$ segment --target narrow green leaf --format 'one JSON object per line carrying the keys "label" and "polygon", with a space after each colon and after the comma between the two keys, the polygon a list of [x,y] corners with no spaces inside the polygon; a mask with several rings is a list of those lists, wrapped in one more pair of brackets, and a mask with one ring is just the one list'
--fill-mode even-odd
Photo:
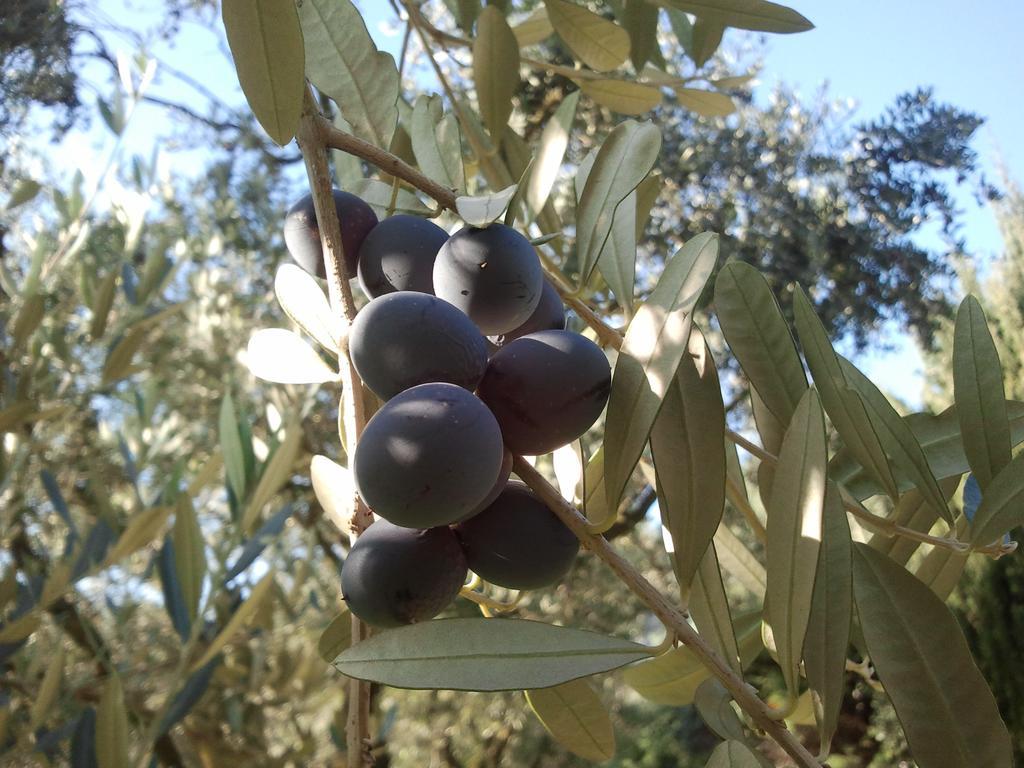
{"label": "narrow green leaf", "polygon": [[627,31],[613,22],[581,6],[566,0],[545,0],[548,17],[554,29],[570,49],[586,66],[598,71],[614,70],[625,61],[630,52],[630,37]]}
{"label": "narrow green leaf", "polygon": [[432,111],[432,103],[437,103],[421,95],[414,105],[411,121],[411,139],[414,153],[418,164],[425,175],[448,188],[458,192],[465,188],[465,175],[461,147],[461,137],[458,124],[453,115],[449,114],[436,121]]}
{"label": "narrow green leaf", "polygon": [[39,627],[40,621],[40,614],[35,611],[31,611],[20,616],[0,626],[0,644],[8,644],[20,642],[29,636]]}
{"label": "narrow green leaf", "polygon": [[91,309],[92,313],[89,335],[92,340],[97,340],[102,337],[106,329],[116,290],[116,283],[119,273],[118,269],[113,269],[99,282],[99,287],[95,294]]}
{"label": "narrow green leaf", "polygon": [[750,30],[784,34],[797,33],[813,29],[813,24],[800,14],[787,7],[763,0],[652,0],[663,7],[674,8],[720,24],[724,26]]}
{"label": "narrow green leaf", "polygon": [[943,493],[929,465],[926,457],[914,433],[893,407],[888,400],[869,379],[847,360],[839,355],[840,364],[846,379],[862,398],[871,423],[887,454],[902,472],[913,480],[916,487],[922,491],[935,508],[936,513],[952,524],[953,518]]}
{"label": "narrow green leaf", "polygon": [[277,269],[274,286],[275,294],[279,304],[286,314],[306,333],[325,349],[337,355],[340,340],[344,334],[344,325],[338,313],[332,310],[326,296],[315,278],[296,264],[283,264]]}
{"label": "narrow green leaf", "polygon": [[828,339],[826,331],[803,290],[798,287],[794,297],[794,311],[796,328],[813,378],[819,389],[825,409],[843,441],[860,463],[869,470],[894,501],[898,501],[899,493],[888,459],[868,416],[865,405],[857,393],[849,389],[837,355]]}
{"label": "narrow green leaf", "polygon": [[597,694],[585,679],[577,679],[552,687],[526,691],[526,698],[531,708],[551,736],[570,752],[587,760],[600,763],[609,760],[615,755],[615,737],[610,715]]}
{"label": "narrow green leaf", "polygon": [[799,668],[810,611],[822,532],[822,517],[826,484],[827,450],[824,417],[816,390],[809,388],[797,407],[783,441],[768,507],[767,540],[767,614],[777,648],[779,663],[791,697],[798,696]]}
{"label": "narrow green leaf", "polygon": [[491,194],[475,196],[461,196],[456,198],[456,207],[459,215],[468,225],[476,227],[485,227],[496,221],[504,215],[517,191],[518,185],[514,184],[506,188]]}
{"label": "narrow green leaf", "polygon": [[1012,764],[1011,742],[987,683],[975,665],[958,624],[947,608],[928,588],[889,558],[863,544],[854,544],[853,589],[863,634],[869,655],[901,721],[916,762],[923,768],[1009,768]]}
{"label": "narrow green leaf", "polygon": [[9,211],[14,209],[32,200],[39,192],[42,188],[40,184],[31,178],[20,178],[15,183],[5,206],[4,210]]}
{"label": "narrow green leaf", "polygon": [[237,414],[231,394],[227,391],[222,399],[219,420],[219,438],[225,466],[228,482],[236,498],[240,500],[245,499],[247,488],[247,475],[245,467],[245,450],[242,443]]}
{"label": "narrow green leaf", "polygon": [[624,0],[624,7],[621,21],[623,27],[627,30],[630,40],[630,57],[636,71],[640,72],[658,49],[657,31],[658,25],[659,9],[645,0]]}
{"label": "narrow green leaf", "polygon": [[390,54],[378,51],[359,12],[350,0],[301,0],[299,12],[305,44],[306,70],[307,76],[317,89],[331,97],[338,105],[342,115],[352,127],[353,133],[383,149],[388,149],[396,126],[398,114],[396,104],[399,94],[399,76],[394,60]]}
{"label": "narrow green leaf", "polygon": [[574,120],[580,92],[574,91],[565,98],[556,109],[542,131],[536,156],[526,187],[525,198],[527,209],[527,224],[533,221],[540,213],[548,199],[562,165],[569,139],[571,126]]}
{"label": "narrow green leaf", "polygon": [[[903,493],[890,518],[893,523],[924,533],[930,532],[938,517],[933,505],[916,488]],[[871,546],[889,557],[900,565],[906,565],[912,556],[920,547],[920,543],[903,536],[888,536],[880,532],[873,535],[868,542]],[[940,486],[944,499],[948,501],[960,484],[960,476],[940,480]]]}
{"label": "narrow green leaf", "polygon": [[26,297],[15,318],[11,332],[13,350],[17,350],[22,348],[32,335],[39,327],[44,317],[45,309],[45,298],[42,294],[34,293]]}
{"label": "narrow green leaf", "polygon": [[319,384],[336,381],[339,374],[328,366],[312,346],[298,334],[287,329],[269,328],[258,330],[251,336],[246,350],[245,363],[249,371],[258,378],[269,382],[287,384]]}
{"label": "narrow green leaf", "polygon": [[714,55],[721,44],[726,26],[718,21],[704,18],[698,18],[693,26],[691,49],[691,55],[698,69],[704,66]]}
{"label": "narrow green leaf", "polygon": [[190,622],[196,620],[207,565],[204,541],[191,498],[183,495],[178,500],[175,510],[175,520],[172,531],[175,572]]}
{"label": "narrow green leaf", "polygon": [[[916,413],[904,417],[925,453],[930,467],[939,481],[966,473],[970,468],[962,442],[958,415],[955,407],[951,407],[938,414]],[[830,466],[830,476],[845,487],[859,500],[884,492],[870,473],[864,470],[848,450],[844,448],[837,453]],[[1010,425],[1011,445],[1015,447],[1024,441],[1024,403],[1007,399],[1006,404]],[[913,488],[912,481],[897,474],[901,492]]]}
{"label": "narrow green leaf", "polygon": [[580,87],[581,91],[597,103],[623,115],[636,116],[645,115],[659,105],[662,100],[661,90],[653,86],[627,80],[581,78],[576,81]]}
{"label": "narrow green leaf", "polygon": [[[918,563],[913,575],[923,583],[942,601],[946,601],[955,589],[961,578],[970,555],[953,551],[943,547],[935,547]],[[967,532],[966,521],[958,521],[956,532],[957,538],[966,538]]]}
{"label": "narrow green leaf", "polygon": [[827,488],[823,514],[823,539],[819,553],[809,620],[803,648],[806,675],[811,688],[817,693],[821,711],[815,713],[824,754],[837,727],[840,709],[845,691],[845,671],[852,613],[852,542],[847,516],[839,492],[833,482]]}
{"label": "narrow green leaf", "polygon": [[978,545],[990,544],[1005,533],[1024,523],[1024,453],[1021,453],[992,478],[987,490],[984,491],[981,503],[976,512],[970,531],[971,541]]}
{"label": "narrow green leaf", "polygon": [[[384,218],[391,208],[392,192],[392,185],[376,179],[363,179],[352,183],[346,187],[351,193],[360,197],[372,207],[379,218]],[[394,213],[424,216],[430,215],[431,211],[414,193],[401,187],[394,202]]]}
{"label": "narrow green leaf", "polygon": [[519,73],[520,58],[518,41],[507,23],[503,14],[493,6],[487,6],[480,15],[473,45],[473,77],[476,88],[481,117],[494,142],[498,144],[512,111],[512,98],[520,84]]}
{"label": "narrow green leaf", "polygon": [[614,214],[611,232],[598,258],[597,267],[621,307],[625,310],[627,317],[633,314],[635,271],[637,251],[636,242],[637,193],[634,189],[617,207]]}
{"label": "narrow green leaf", "polygon": [[688,347],[693,308],[700,296],[717,260],[718,236],[706,232],[693,238],[670,259],[648,301],[640,308],[630,324],[616,362],[607,413],[604,446],[606,508],[613,511],[641,454],[662,403],[673,382],[675,373]]}
{"label": "narrow green leaf", "polygon": [[616,207],[638,186],[654,165],[661,145],[660,130],[650,122],[640,123],[628,119],[616,127],[603,143],[595,156],[577,205],[576,218],[577,248],[580,269],[579,285],[585,285],[610,234]]}
{"label": "narrow green leaf", "polygon": [[636,211],[636,229],[635,238],[637,242],[641,241],[645,232],[654,205],[660,193],[664,179],[660,173],[653,171],[639,184],[636,190],[637,198]]}
{"label": "narrow green leaf", "polygon": [[248,533],[254,528],[264,507],[280,490],[292,475],[295,462],[300,451],[303,434],[301,424],[296,421],[286,426],[284,438],[265,465],[259,480],[243,515],[241,525],[243,532]]}
{"label": "narrow green leaf", "polygon": [[[673,8],[666,8],[666,12],[668,16],[670,24],[679,44],[688,55],[693,59],[693,25],[687,15],[683,12]],[[701,62],[698,67],[703,63]]]}
{"label": "narrow green leaf", "polygon": [[714,305],[722,331],[730,348],[750,382],[771,412],[784,428],[788,423],[797,405],[807,388],[807,381],[792,333],[766,280],[756,269],[742,262],[730,262],[723,267],[715,281]]}
{"label": "narrow green leaf", "polygon": [[739,538],[725,525],[720,525],[715,534],[714,541],[715,547],[724,570],[733,577],[756,597],[761,602],[766,592],[767,576],[764,566]]}
{"label": "narrow green leaf", "polygon": [[120,337],[110,349],[107,355],[102,372],[102,380],[104,384],[112,383],[127,376],[132,373],[132,360],[148,338],[149,326],[137,323],[128,328],[124,335]]}
{"label": "narrow green leaf", "polygon": [[315,494],[324,511],[324,516],[334,524],[340,531],[345,532],[349,530],[355,499],[354,483],[348,469],[321,455],[313,455],[310,467],[310,476]]}
{"label": "narrow green leaf", "polygon": [[515,26],[512,30],[520,47],[525,47],[537,44],[548,38],[554,31],[546,10],[545,6],[538,6],[527,18]]}
{"label": "narrow green leaf", "polygon": [[722,739],[732,739],[741,740],[746,737],[743,726],[731,704],[733,698],[717,678],[710,678],[701,683],[695,694],[694,704],[699,714],[709,729]]}
{"label": "narrow green leaf", "polygon": [[122,686],[119,678],[115,673],[108,677],[103,689],[97,711],[95,747],[98,768],[123,768],[129,765],[129,728]]}
{"label": "narrow green leaf", "polygon": [[317,645],[319,654],[326,663],[332,663],[338,655],[351,646],[352,636],[352,614],[346,609],[333,619],[320,636]]}
{"label": "narrow green leaf", "polygon": [[334,661],[334,666],[345,675],[401,688],[491,691],[545,688],[590,675],[611,670],[648,657],[650,652],[645,646],[596,633],[519,619],[499,619],[465,618],[428,621],[382,632],[349,648]]}
{"label": "narrow green leaf", "polygon": [[1002,368],[982,307],[975,297],[969,295],[962,303],[957,314],[954,335],[953,368],[954,396],[962,434],[964,450],[971,468],[983,493],[991,481],[1011,460],[1010,435]]}
{"label": "narrow green leaf", "polygon": [[676,87],[674,90],[679,104],[693,112],[704,117],[722,117],[730,115],[736,111],[736,106],[731,97],[722,93],[700,89],[684,87]]}
{"label": "narrow green leaf", "polygon": [[62,639],[58,639],[58,643],[54,652],[51,656],[39,688],[31,704],[30,715],[30,728],[34,731],[47,722],[52,712],[51,708],[56,703],[64,673],[64,660],[65,654]]}
{"label": "narrow green leaf", "polygon": [[214,658],[235,636],[242,629],[252,620],[269,596],[274,583],[274,571],[271,570],[253,587],[249,596],[235,611],[227,623],[206,649],[199,659],[192,664],[189,670],[189,674],[193,674]]}
{"label": "narrow green leaf", "polygon": [[279,145],[286,145],[295,135],[302,110],[305,71],[303,37],[294,0],[223,0],[222,13],[228,40],[242,89],[255,116],[269,136]]}
{"label": "narrow green leaf", "polygon": [[166,506],[147,509],[135,515],[131,520],[107,555],[104,561],[104,567],[111,565],[141,549],[161,536],[167,519],[173,507]]}
{"label": "narrow green leaf", "polygon": [[725,447],[725,413],[717,371],[710,349],[698,327],[690,330],[687,352],[683,355],[650,434],[651,451],[657,475],[658,496],[663,525],[668,529],[674,543],[673,564],[685,606],[691,582],[719,525],[724,511],[726,466]]}
{"label": "narrow green leaf", "polygon": [[705,637],[719,656],[727,662],[738,675],[742,672],[742,664],[736,638],[727,595],[725,591],[715,545],[711,542],[701,560],[693,581],[689,604],[689,610],[699,633]]}
{"label": "narrow green leaf", "polygon": [[705,768],[761,768],[761,764],[753,752],[743,742],[732,740],[718,744]]}

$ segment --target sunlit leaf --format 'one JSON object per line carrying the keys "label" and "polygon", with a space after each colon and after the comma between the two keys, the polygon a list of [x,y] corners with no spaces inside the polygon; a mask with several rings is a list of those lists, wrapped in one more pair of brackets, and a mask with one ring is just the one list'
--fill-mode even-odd
{"label": "sunlit leaf", "polygon": [[822,541],[819,553],[809,620],[803,648],[806,675],[810,686],[818,695],[822,710],[816,713],[823,745],[828,745],[837,727],[840,708],[845,691],[845,670],[852,612],[852,542],[847,516],[837,488],[829,483],[823,510]]}
{"label": "sunlit leaf", "polygon": [[813,29],[813,24],[800,14],[787,7],[763,0],[653,0],[656,4],[666,7],[678,9],[724,26],[750,30],[785,34],[802,32]]}
{"label": "sunlit leaf", "polygon": [[718,236],[708,233],[695,236],[670,259],[649,299],[637,312],[630,324],[616,362],[607,413],[604,446],[606,509],[614,509],[641,454],[664,398],[672,384],[676,370],[687,350],[693,309],[714,267],[718,252]]}
{"label": "sunlit leaf", "polygon": [[698,327],[690,331],[688,344],[653,425],[650,435],[651,452],[657,473],[658,496],[663,525],[670,531],[674,544],[673,565],[685,603],[691,582],[721,521],[725,500],[725,413],[716,366],[709,347]]}
{"label": "sunlit leaf", "polygon": [[328,366],[312,347],[295,332],[284,329],[261,329],[251,336],[246,352],[245,363],[251,373],[258,378],[270,382],[286,384],[319,384],[338,380],[338,374]]}
{"label": "sunlit leaf", "polygon": [[650,85],[624,80],[579,78],[578,83],[583,93],[599,104],[620,114],[636,116],[647,114],[662,102],[662,94],[659,88]]}
{"label": "sunlit leaf", "polygon": [[95,747],[98,768],[122,768],[131,764],[129,760],[129,726],[121,681],[117,674],[110,674],[105,682],[97,710]]}
{"label": "sunlit leaf", "polygon": [[519,86],[519,44],[500,10],[493,6],[488,6],[480,14],[473,46],[473,77],[476,88],[481,117],[493,140],[498,143],[512,111],[512,97]]}
{"label": "sunlit leaf", "polygon": [[334,661],[336,657],[351,645],[352,633],[352,614],[346,609],[334,618],[319,637],[317,645],[319,654],[324,661],[330,663]]}
{"label": "sunlit leaf", "polygon": [[30,715],[30,728],[34,731],[46,722],[57,699],[59,693],[64,671],[64,649],[62,641],[58,641],[55,651],[51,656],[42,681],[31,706]]}
{"label": "sunlit leaf", "polygon": [[448,114],[436,120],[433,110],[438,101],[421,96],[416,101],[412,113],[410,134],[414,153],[418,164],[425,175],[442,185],[457,192],[462,191],[465,186],[465,174],[462,155],[460,130],[454,115]]}
{"label": "sunlit leaf", "polygon": [[649,657],[646,646],[591,632],[520,619],[465,619],[427,621],[383,632],[352,646],[334,661],[334,666],[345,675],[401,688],[491,691],[543,688],[619,667]]}
{"label": "sunlit leaf", "polygon": [[542,131],[536,156],[527,184],[524,198],[527,208],[527,223],[536,218],[540,213],[548,199],[561,167],[569,139],[569,133],[574,119],[580,92],[574,91],[561,102]]}
{"label": "sunlit leaf", "polygon": [[678,103],[682,106],[704,117],[724,117],[736,111],[736,105],[728,95],[714,91],[683,87],[676,87],[675,91]]}
{"label": "sunlit leaf", "polygon": [[637,193],[634,189],[618,206],[615,211],[610,235],[600,253],[597,264],[598,269],[612,291],[618,303],[626,312],[628,316],[632,314],[637,250],[636,232],[637,202]]}
{"label": "sunlit leaf", "polygon": [[243,444],[234,402],[230,392],[225,392],[221,405],[219,417],[219,439],[229,485],[238,499],[243,499],[246,494],[248,480],[245,459],[247,448]]}
{"label": "sunlit leaf", "polygon": [[854,596],[868,653],[902,724],[914,757],[920,768],[1008,768],[1013,764],[1011,742],[988,685],[976,666],[958,624],[943,602],[906,570],[869,546],[855,543],[853,562]]}
{"label": "sunlit leaf", "polygon": [[575,755],[594,762],[604,762],[615,756],[615,737],[610,715],[597,694],[585,679],[578,679],[552,687],[525,691],[530,706],[549,734],[560,744]]}
{"label": "sunlit leaf", "polygon": [[349,470],[325,456],[316,455],[311,459],[310,476],[315,494],[324,511],[324,515],[341,531],[348,532],[354,507],[355,493],[353,481]]}
{"label": "sunlit leaf", "polygon": [[556,31],[569,48],[586,66],[598,71],[608,71],[616,68],[625,61],[630,51],[630,38],[627,31],[613,22],[581,6],[566,0],[545,0],[549,20]]}
{"label": "sunlit leaf", "polygon": [[127,376],[133,371],[132,362],[136,354],[147,340],[150,326],[137,323],[130,327],[115,343],[109,351],[103,367],[102,380],[105,384],[109,384]]}
{"label": "sunlit leaf", "polygon": [[798,694],[799,668],[809,618],[822,533],[822,517],[826,485],[827,450],[824,417],[816,390],[809,389],[798,404],[783,441],[768,508],[767,537],[767,613],[778,654],[779,664],[791,696],[795,698]]}
{"label": "sunlit leaf", "polygon": [[344,334],[343,323],[339,313],[332,311],[327,298],[314,277],[296,264],[284,264],[279,267],[275,277],[274,289],[279,304],[288,316],[306,333],[319,343],[323,348],[336,354],[340,340]]}
{"label": "sunlit leaf", "polygon": [[1011,454],[1009,427],[1002,370],[997,349],[988,328],[984,312],[976,298],[968,296],[962,303],[957,313],[954,335],[953,364],[953,379],[956,408],[960,424],[964,450],[971,468],[983,493],[995,476],[1010,462]]}
{"label": "sunlit leaf", "polygon": [[517,190],[517,185],[513,185],[492,194],[476,196],[461,196],[456,199],[456,207],[459,215],[468,225],[476,227],[484,227],[496,221],[503,216]]}
{"label": "sunlit leaf", "polygon": [[399,77],[395,62],[390,54],[378,51],[359,12],[350,0],[301,0],[299,11],[305,45],[306,73],[312,83],[336,102],[342,115],[352,127],[353,134],[387,150],[396,126],[398,114],[396,104],[399,94]]}
{"label": "sunlit leaf", "polygon": [[32,200],[39,192],[42,188],[40,184],[31,178],[20,178],[15,182],[5,205],[5,210],[10,211]]}
{"label": "sunlit leaf", "polygon": [[12,620],[5,624],[0,625],[0,644],[5,644],[16,643],[26,638],[30,635],[39,627],[40,621],[40,613],[32,611]]}
{"label": "sunlit leaf", "polygon": [[294,2],[290,0],[223,0],[222,16],[240,84],[254,115],[271,138],[282,147],[291,140],[297,130],[303,102],[305,68],[303,48],[303,36]]}
{"label": "sunlit leaf", "polygon": [[739,582],[757,598],[762,601],[766,590],[767,578],[764,566],[739,538],[725,525],[720,525],[715,534],[714,541],[717,553],[724,570]]}
{"label": "sunlit leaf", "polygon": [[191,665],[189,673],[193,674],[209,662],[246,626],[250,623],[262,606],[263,602],[269,598],[274,582],[274,571],[271,570],[253,587],[248,597],[235,611],[227,623],[206,649],[197,661]]}

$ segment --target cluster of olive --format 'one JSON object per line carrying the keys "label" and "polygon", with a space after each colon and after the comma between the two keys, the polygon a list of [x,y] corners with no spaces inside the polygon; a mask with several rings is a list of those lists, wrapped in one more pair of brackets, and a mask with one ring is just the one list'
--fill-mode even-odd
{"label": "cluster of olive", "polygon": [[[384,403],[366,425],[350,463],[359,495],[379,518],[357,539],[342,567],[342,589],[351,611],[372,625],[389,627],[433,618],[457,596],[470,569],[488,582],[512,589],[533,589],[556,582],[569,570],[578,550],[578,540],[525,484],[509,480],[513,454],[543,455],[578,438],[597,420],[607,400],[612,372],[603,351],[585,337],[565,330],[565,311],[558,293],[545,281],[536,251],[523,235],[503,224],[464,228],[451,236],[428,220],[399,214],[379,222],[367,203],[350,194],[335,192],[349,278],[355,276],[371,300],[358,314],[349,332],[349,351],[358,375]],[[320,240],[310,197],[292,207],[285,225],[285,240],[294,259],[307,270],[323,275]]]}

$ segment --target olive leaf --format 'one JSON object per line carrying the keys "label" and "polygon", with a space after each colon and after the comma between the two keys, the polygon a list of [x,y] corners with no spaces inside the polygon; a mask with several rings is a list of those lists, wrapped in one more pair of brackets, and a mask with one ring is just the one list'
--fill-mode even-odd
{"label": "olive leaf", "polygon": [[718,236],[705,232],[691,239],[670,259],[649,299],[637,312],[629,326],[616,362],[607,412],[604,444],[604,464],[606,509],[614,510],[645,445],[663,401],[672,384],[676,370],[688,348],[693,309],[717,261]]}
{"label": "olive leaf", "polygon": [[396,126],[398,114],[396,104],[399,94],[399,74],[391,54],[378,51],[359,12],[351,0],[301,0],[298,6],[305,47],[306,74],[319,91],[327,94],[337,103],[342,115],[352,127],[353,134],[383,149],[388,149]]}
{"label": "olive leaf", "polygon": [[108,677],[103,687],[97,710],[95,742],[96,762],[99,768],[121,768],[129,764],[129,727],[123,689],[119,676],[115,673]]}
{"label": "olive leaf", "polygon": [[512,28],[514,34],[520,47],[527,47],[541,42],[550,36],[554,30],[545,7],[541,4],[528,17]]}
{"label": "olive leaf", "polygon": [[267,461],[249,501],[245,508],[240,525],[243,531],[247,533],[253,528],[263,508],[284,485],[291,476],[301,445],[303,434],[301,426],[296,419],[285,427],[284,438]]}
{"label": "olive leaf", "polygon": [[293,138],[298,127],[303,102],[305,70],[303,36],[294,0],[223,0],[222,15],[228,42],[235,64],[240,84],[254,115],[271,139],[283,146]]}
{"label": "olive leaf", "polygon": [[414,153],[418,164],[425,175],[448,188],[458,192],[465,188],[465,174],[462,154],[460,129],[454,115],[450,114],[438,117],[434,112],[434,105],[440,106],[440,102],[421,95],[416,101],[412,111],[410,136]]}
{"label": "olive leaf", "polygon": [[513,184],[493,194],[474,196],[460,196],[456,198],[456,206],[459,216],[469,225],[475,227],[485,227],[501,218],[509,207],[518,188],[518,184]]}
{"label": "olive leaf", "polygon": [[695,625],[699,633],[705,637],[719,656],[727,662],[738,675],[742,672],[742,664],[730,610],[715,545],[710,542],[695,574],[690,595],[689,608]]}
{"label": "olive leaf", "polygon": [[610,715],[598,696],[586,679],[577,679],[552,687],[525,691],[527,702],[550,735],[570,752],[592,762],[604,762],[615,756],[615,737]]}
{"label": "olive leaf", "polygon": [[723,117],[736,112],[736,106],[731,97],[722,93],[700,89],[684,87],[675,87],[674,90],[678,103],[682,106],[704,117]]}
{"label": "olive leaf", "polygon": [[623,27],[627,30],[630,40],[630,58],[636,71],[641,71],[646,63],[655,55],[660,56],[657,37],[659,10],[656,6],[644,0],[624,0],[621,21]]}
{"label": "olive leaf", "polygon": [[104,559],[104,568],[132,554],[153,541],[162,533],[165,523],[173,508],[169,506],[163,506],[147,509],[134,515]]}
{"label": "olive leaf", "polygon": [[623,80],[579,78],[577,82],[582,92],[597,103],[623,115],[638,116],[646,114],[658,106],[662,100],[662,93],[660,89],[651,85]]}
{"label": "olive leaf", "polygon": [[845,671],[852,613],[852,541],[846,512],[837,487],[831,482],[827,489],[823,511],[822,542],[819,552],[809,619],[803,649],[806,676],[810,687],[816,692],[820,707],[816,713],[822,745],[828,745],[836,729],[841,705],[845,691]]}
{"label": "olive leaf", "polygon": [[615,211],[610,235],[598,258],[597,267],[620,305],[628,316],[632,315],[637,249],[636,241],[637,193],[634,189],[617,207]]}
{"label": "olive leaf", "polygon": [[284,329],[261,329],[251,336],[246,350],[245,363],[252,375],[265,381],[284,384],[320,384],[338,380],[338,373],[330,368],[313,348],[300,336],[292,331]]}
{"label": "olive leaf", "polygon": [[192,501],[188,496],[181,495],[175,507],[175,519],[170,537],[173,543],[174,569],[176,580],[180,590],[182,601],[190,623],[196,619],[205,576],[207,563],[204,542]]}
{"label": "olive leaf", "polygon": [[545,0],[548,17],[554,29],[570,49],[586,66],[598,71],[608,71],[616,68],[625,61],[630,51],[630,37],[627,31],[613,22],[583,7],[567,0]]}
{"label": "olive leaf", "polygon": [[279,267],[275,276],[274,287],[278,303],[287,315],[305,332],[326,350],[337,354],[340,341],[344,334],[343,322],[337,312],[332,311],[327,298],[314,277],[296,264],[284,264]]}
{"label": "olive leaf", "polygon": [[712,754],[705,768],[761,768],[761,764],[755,754],[743,742],[735,740],[729,740],[718,745]]}
{"label": "olive leaf", "polygon": [[323,631],[318,640],[317,645],[319,655],[326,662],[331,663],[341,653],[351,645],[352,637],[352,614],[346,609],[336,616]]}
{"label": "olive leaf", "polygon": [[992,478],[988,487],[983,493],[981,502],[975,512],[970,531],[971,541],[979,545],[989,544],[1008,531],[1024,523],[1024,452],[1016,457]]}
{"label": "olive leaf", "polygon": [[1013,764],[1011,742],[990,690],[974,662],[956,619],[937,596],[899,565],[865,544],[855,543],[853,561],[853,585],[855,601],[867,650],[902,724],[915,759],[922,768],[976,768],[980,766],[1007,768]]}
{"label": "olive leaf", "polygon": [[426,205],[410,190],[400,187],[395,195],[392,184],[375,179],[362,179],[349,183],[348,190],[353,194],[361,198],[372,208],[379,218],[383,218],[393,209],[393,213],[423,216],[429,216],[433,214],[432,210]]}
{"label": "olive leaf", "polygon": [[650,434],[651,451],[657,475],[658,499],[663,524],[670,532],[675,546],[673,565],[685,605],[691,582],[719,525],[724,511],[726,463],[725,450],[725,412],[715,362],[705,338],[698,328],[693,327],[690,332],[688,345],[667,392]]}
{"label": "olive leaf", "polygon": [[598,150],[586,176],[586,182],[579,197],[576,214],[577,249],[579,261],[579,286],[585,285],[611,232],[615,209],[644,179],[655,163],[661,144],[661,132],[650,122],[640,123],[628,119],[615,128]]}
{"label": "olive leaf", "polygon": [[1002,366],[981,305],[974,296],[968,296],[959,307],[954,330],[953,371],[954,395],[965,454],[980,487],[984,492],[994,477],[1010,462],[1011,454],[1010,430],[1006,405]]}
{"label": "olive leaf", "polygon": [[580,92],[576,91],[567,96],[556,109],[542,131],[535,159],[527,184],[524,198],[527,209],[526,225],[533,221],[540,213],[548,199],[562,165],[569,139],[569,133],[574,120]]}
{"label": "olive leaf", "polygon": [[512,111],[512,98],[519,86],[519,43],[500,10],[490,5],[480,14],[473,46],[473,76],[476,87],[481,117],[494,142],[498,144]]}
{"label": "olive leaf", "polygon": [[822,531],[822,518],[826,485],[827,451],[824,417],[816,389],[809,389],[799,403],[784,437],[768,507],[767,538],[767,617],[777,649],[779,664],[791,697],[798,696],[799,668],[809,619]]}
{"label": "olive leaf", "polygon": [[272,569],[253,587],[248,597],[235,611],[225,625],[199,658],[190,667],[189,674],[194,674],[208,663],[230,642],[241,629],[248,625],[270,595],[270,591],[274,584],[275,573]]}
{"label": "olive leaf", "polygon": [[348,531],[355,502],[355,487],[350,471],[325,456],[313,455],[310,467],[310,477],[316,497],[323,509],[325,517],[343,532]]}
{"label": "olive leaf", "polygon": [[457,618],[427,621],[382,632],[349,648],[334,660],[333,665],[345,675],[401,688],[491,691],[545,688],[597,673],[611,670],[648,657],[650,652],[646,646],[592,632],[520,619]]}
{"label": "olive leaf", "polygon": [[814,28],[812,23],[797,12],[787,7],[764,0],[652,0],[658,5],[694,14],[703,20],[707,20],[725,26],[756,31],[786,34],[803,32]]}

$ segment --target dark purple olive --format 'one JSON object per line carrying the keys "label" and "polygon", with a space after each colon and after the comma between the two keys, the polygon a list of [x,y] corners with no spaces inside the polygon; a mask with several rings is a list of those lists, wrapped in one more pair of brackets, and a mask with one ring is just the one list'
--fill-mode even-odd
{"label": "dark purple olive", "polygon": [[447,383],[433,383],[416,386],[392,398],[367,423],[354,452],[352,471],[356,487],[363,501],[377,514],[397,525],[413,528],[428,528],[452,523],[466,516],[479,505],[492,490],[500,472],[504,454],[500,430],[492,414],[480,400],[463,388]]}
{"label": "dark purple olive", "polygon": [[545,454],[578,438],[587,431],[599,417],[607,401],[611,383],[611,370],[604,352],[588,339],[577,333],[561,330],[549,330],[526,335],[503,346],[492,356],[478,389],[479,396],[489,407],[498,421],[506,444],[513,453],[532,455]]}
{"label": "dark purple olive", "polygon": [[540,300],[530,317],[520,326],[507,333],[487,338],[495,347],[500,347],[519,337],[544,330],[564,330],[566,322],[564,305],[557,291],[546,279],[543,284]]}
{"label": "dark purple olive", "polygon": [[465,553],[469,568],[490,583],[511,589],[536,589],[556,583],[570,570],[579,548],[579,540],[526,484],[513,481],[508,483],[495,501],[480,513],[454,527]]}
{"label": "dark purple olive", "polygon": [[385,520],[376,520],[357,538],[342,566],[341,577],[344,598],[351,612],[370,625],[386,628],[432,619],[454,600],[465,582],[467,571],[465,556],[452,529],[445,527],[418,530],[396,526]]}
{"label": "dark purple olive", "polygon": [[540,299],[543,282],[543,275],[538,257],[533,247],[522,234],[504,224],[493,224],[485,228],[467,227],[452,235],[439,251],[434,265],[433,280],[435,294],[454,305],[467,314],[485,335],[499,335],[511,331],[527,321]]}
{"label": "dark purple olive", "polygon": [[437,297],[424,293],[403,291],[386,294],[373,300],[357,314],[349,335],[349,348],[353,363],[360,376],[375,394],[386,400],[416,385],[433,382],[448,382],[472,391],[478,385],[487,363],[487,347],[484,338],[472,322],[459,310]]}
{"label": "dark purple olive", "polygon": [[[321,278],[326,277],[319,226],[316,218],[312,196],[307,194],[290,208],[285,219],[284,236],[286,246],[294,261],[307,272]],[[335,209],[340,223],[342,244],[348,279],[356,276],[359,250],[364,240],[378,222],[377,216],[369,205],[356,195],[338,190],[333,190]]]}
{"label": "dark purple olive", "polygon": [[359,252],[358,275],[360,284],[364,292],[372,298],[396,291],[413,291],[434,294],[432,278],[434,263],[438,251],[448,238],[448,233],[429,220],[412,215],[395,215],[381,221],[364,240]]}

